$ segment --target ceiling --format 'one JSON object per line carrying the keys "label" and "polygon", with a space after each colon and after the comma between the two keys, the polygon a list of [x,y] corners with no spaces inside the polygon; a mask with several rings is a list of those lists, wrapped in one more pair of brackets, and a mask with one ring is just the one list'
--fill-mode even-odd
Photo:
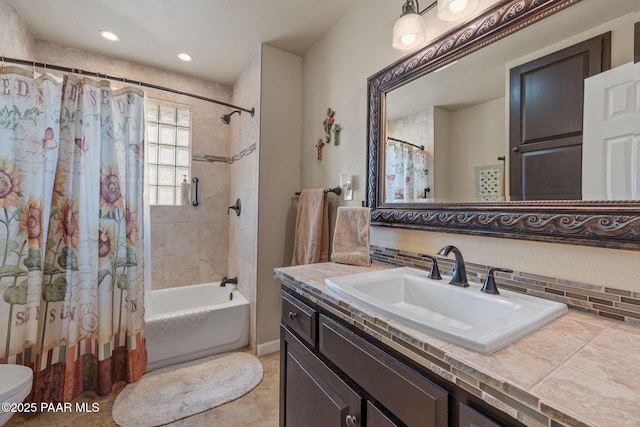
{"label": "ceiling", "polygon": [[[297,55],[302,55],[352,8],[358,0],[96,0],[10,0],[24,22],[36,38],[59,44],[180,73],[228,85],[232,85],[258,47],[263,42]],[[108,30],[118,35],[120,40],[116,42],[107,41],[99,35],[99,30]],[[194,57],[191,62],[180,61],[176,56],[183,51]]]}

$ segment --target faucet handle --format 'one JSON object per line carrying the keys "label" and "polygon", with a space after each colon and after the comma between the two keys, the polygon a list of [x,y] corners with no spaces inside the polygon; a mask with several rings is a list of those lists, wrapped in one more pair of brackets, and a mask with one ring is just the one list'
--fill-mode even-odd
{"label": "faucet handle", "polygon": [[429,272],[428,278],[436,280],[442,280],[442,277],[440,272],[439,269],[437,261],[437,257],[428,255],[422,255],[426,258],[430,259],[432,263],[431,268]]}
{"label": "faucet handle", "polygon": [[499,292],[495,280],[494,273],[495,271],[509,273],[513,273],[513,270],[500,268],[496,267],[490,267],[488,271],[487,276],[482,287],[481,292],[485,293],[494,294],[499,294]]}

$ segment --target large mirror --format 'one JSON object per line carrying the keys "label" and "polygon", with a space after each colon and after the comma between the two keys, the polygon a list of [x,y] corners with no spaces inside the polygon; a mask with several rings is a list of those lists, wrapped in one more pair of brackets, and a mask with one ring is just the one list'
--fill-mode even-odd
{"label": "large mirror", "polygon": [[[594,120],[604,114],[594,106],[611,100],[595,101],[589,89],[580,82],[580,118],[585,104],[584,129],[557,130],[560,148],[553,148],[540,137],[539,129],[554,129],[553,121],[569,107],[544,101],[540,102],[547,115],[535,123],[536,113],[514,110],[514,93],[524,93],[526,88],[514,87],[514,81],[540,80],[530,72],[541,68],[537,61],[551,57],[564,68],[567,61],[557,59],[558,52],[568,51],[590,39],[598,42],[597,64],[578,68],[601,67],[592,74],[610,69],[617,70],[634,59],[634,25],[640,15],[639,0],[546,0],[501,1],[475,19],[455,29],[421,50],[384,69],[369,79],[369,148],[368,201],[376,225],[397,226],[622,248],[640,249],[639,154],[639,120],[631,118],[631,138],[609,149],[600,145],[582,144],[582,139],[602,139],[601,130],[604,126]],[[563,161],[559,177],[550,172],[549,152]],[[573,179],[577,182],[578,190],[545,192]],[[599,185],[598,172],[624,191],[611,190],[611,185]],[[514,135],[528,133],[535,144],[515,141]],[[633,85],[621,92],[629,99],[634,98]],[[624,100],[611,103],[616,111],[626,106]],[[514,132],[514,117],[520,120],[521,129]],[[527,78],[521,78],[513,70],[525,70]],[[593,87],[601,77],[585,79]],[[578,97],[559,95],[559,102]],[[562,124],[571,122],[571,118],[557,121]],[[600,153],[610,153],[605,162]],[[567,162],[567,152],[575,159]],[[543,148],[534,152],[534,144]]]}

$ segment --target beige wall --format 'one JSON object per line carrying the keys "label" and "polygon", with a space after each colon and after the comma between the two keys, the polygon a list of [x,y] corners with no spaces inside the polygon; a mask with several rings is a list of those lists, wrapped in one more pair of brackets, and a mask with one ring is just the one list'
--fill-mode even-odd
{"label": "beige wall", "polygon": [[302,61],[300,57],[264,44],[262,50],[261,116],[260,127],[259,180],[258,241],[257,297],[257,341],[259,353],[278,350],[280,346],[268,345],[279,339],[280,293],[278,283],[274,278],[273,268],[291,265],[292,247],[295,222],[294,193],[299,190],[300,174],[300,162]]}
{"label": "beige wall", "polygon": [[[360,1],[349,13],[303,57],[303,106],[302,187],[334,186],[340,173],[348,171],[356,176],[353,202],[340,202],[348,205],[359,206],[361,200],[365,200],[366,178],[367,134],[366,130],[367,78],[403,55],[390,48],[391,29],[400,9],[398,4],[384,0]],[[412,231],[373,227],[371,243],[416,252],[433,253],[446,244],[455,244],[461,249],[467,261],[517,269],[523,271],[640,292],[640,265],[638,252],[530,242],[505,239]],[[336,121],[343,126],[342,145],[337,149],[325,149],[323,162],[316,162],[313,141],[321,135],[321,124],[328,105],[336,111]]]}
{"label": "beige wall", "polygon": [[6,57],[29,60],[37,59],[34,55],[34,47],[35,39],[27,27],[21,20],[16,11],[8,0],[0,0],[0,54]]}
{"label": "beige wall", "polygon": [[500,98],[455,111],[451,113],[450,131],[451,155],[449,173],[452,192],[452,200],[466,202],[476,200],[475,188],[476,186],[475,167],[500,164],[496,157],[506,155],[505,148],[505,116],[504,112],[505,98]]}

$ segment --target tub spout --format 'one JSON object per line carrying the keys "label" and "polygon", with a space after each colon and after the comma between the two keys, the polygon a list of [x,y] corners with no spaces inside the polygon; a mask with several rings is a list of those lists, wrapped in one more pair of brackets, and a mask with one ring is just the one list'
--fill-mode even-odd
{"label": "tub spout", "polygon": [[237,285],[238,283],[238,277],[228,278],[226,276],[221,280],[220,285],[222,287],[226,286],[226,284],[233,284]]}

